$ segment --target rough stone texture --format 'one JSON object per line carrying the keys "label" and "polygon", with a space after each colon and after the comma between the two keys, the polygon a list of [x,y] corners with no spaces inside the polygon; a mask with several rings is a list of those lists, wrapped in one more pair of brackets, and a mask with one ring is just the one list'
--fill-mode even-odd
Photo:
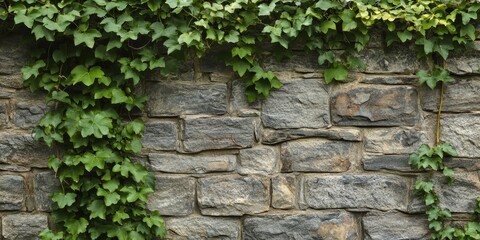
{"label": "rough stone texture", "polygon": [[374,84],[378,84],[399,85],[405,85],[403,84],[413,85],[417,83],[419,78],[414,75],[366,75],[361,81],[361,83]]}
{"label": "rough stone texture", "polygon": [[302,80],[282,80],[283,88],[271,92],[271,96],[264,101],[262,111],[262,120],[265,127],[278,129],[291,128],[317,128],[326,127],[329,123],[329,111],[328,107],[329,95],[325,85],[321,79],[306,79]]}
{"label": "rough stone texture", "polygon": [[383,210],[395,209],[400,210],[406,210],[407,206],[407,196],[406,192],[409,191],[407,178],[391,175],[384,176],[378,175],[345,175],[341,176],[305,176],[304,192],[306,204],[310,207],[315,209],[334,208],[369,208]]}
{"label": "rough stone texture", "polygon": [[351,89],[337,91],[334,95],[331,103],[332,107],[332,121],[338,125],[367,126],[390,126],[413,125],[417,122],[418,118],[417,93],[415,88],[406,86],[394,86],[390,87],[382,86],[370,86],[366,87],[358,87]]}
{"label": "rough stone texture", "polygon": [[441,124],[442,128],[442,140],[450,143],[457,150],[459,157],[480,157],[480,114],[473,114],[451,115],[444,114],[442,118]]}
{"label": "rough stone texture", "polygon": [[16,104],[14,117],[13,121],[16,127],[24,129],[29,129],[36,126],[45,113],[47,108],[45,104],[41,103],[24,102],[20,102]]}
{"label": "rough stone texture", "polygon": [[47,147],[36,142],[32,138],[29,134],[1,133],[0,131],[0,163],[4,163],[10,165],[16,165],[32,167],[47,167],[47,160],[51,152]]}
{"label": "rough stone texture", "polygon": [[272,207],[279,209],[291,209],[295,207],[296,190],[295,181],[295,176],[289,175],[279,175],[272,178]]}
{"label": "rough stone texture", "polygon": [[412,169],[408,163],[409,159],[409,155],[366,155],[363,159],[364,170],[371,170],[376,171],[384,169],[385,170],[390,170],[408,172],[412,172],[416,170]]}
{"label": "rough stone texture", "polygon": [[[314,54],[310,54],[303,52],[297,52],[287,59],[282,60],[278,61],[273,57],[269,57],[265,58],[264,66],[265,64],[265,70],[270,71],[289,71],[310,72],[314,72],[319,70],[322,68],[318,64],[318,57]],[[272,51],[284,51],[284,49],[275,49]]]}
{"label": "rough stone texture", "polygon": [[480,51],[476,50],[477,51],[463,51],[452,54],[446,61],[447,69],[454,74],[461,75],[478,73],[480,70],[480,65],[478,64],[478,60],[480,57]]}
{"label": "rough stone texture", "polygon": [[[3,34],[0,40],[0,75],[11,75],[20,73],[21,68],[26,62],[28,58],[28,47],[25,46],[25,42],[22,40],[23,36],[19,34],[12,35],[8,34]],[[7,87],[12,87],[10,86],[4,86]]]}
{"label": "rough stone texture", "polygon": [[237,80],[233,80],[232,82],[232,86],[231,103],[232,112],[238,112],[242,110],[243,109],[256,109],[260,108],[260,102],[258,101],[254,103],[247,103],[245,93],[245,82],[242,78]]}
{"label": "rough stone texture", "polygon": [[420,69],[426,69],[426,63],[422,62],[417,58],[414,50],[403,46],[390,46],[387,50],[383,49],[367,49],[360,53],[359,56],[364,62],[366,66],[365,72],[370,73],[398,73],[409,74],[416,73]]}
{"label": "rough stone texture", "polygon": [[222,172],[229,172],[235,170],[237,157],[234,155],[184,155],[169,153],[153,153],[149,154],[149,158],[152,169],[156,171],[174,173],[199,173]]}
{"label": "rough stone texture", "polygon": [[222,176],[208,177],[199,179],[197,191],[198,201],[200,210],[203,215],[222,216],[240,216],[244,214],[251,214],[264,212],[269,209],[270,201],[270,182],[268,178],[264,178],[252,176],[245,177],[241,176],[229,175],[231,176]]}
{"label": "rough stone texture", "polygon": [[369,131],[365,131],[365,141],[364,148],[366,152],[378,153],[387,154],[409,154],[417,150],[420,145],[424,143],[429,143],[428,135],[424,132],[416,129],[392,128],[387,129],[376,129]]}
{"label": "rough stone texture", "polygon": [[156,187],[155,192],[150,195],[149,198],[148,205],[149,209],[158,210],[163,215],[168,216],[172,215],[179,216],[183,216],[191,214],[193,210],[195,198],[195,187],[196,181],[194,177],[173,176],[157,175],[156,180]]}
{"label": "rough stone texture", "polygon": [[36,205],[36,209],[42,211],[51,211],[51,206],[52,202],[50,199],[51,194],[60,188],[60,183],[53,172],[40,172],[36,174],[35,173],[34,182],[35,199]]}
{"label": "rough stone texture", "polygon": [[359,238],[358,234],[356,230],[356,224],[353,216],[347,213],[339,212],[325,212],[321,213],[311,212],[301,212],[303,213],[283,214],[272,214],[257,216],[247,217],[244,222],[244,239],[265,240],[275,239],[278,240],[311,240],[315,239],[342,240],[354,240]]}
{"label": "rough stone texture", "polygon": [[223,83],[203,84],[189,85],[176,82],[174,84],[152,83],[148,86],[148,92],[151,97],[148,103],[148,110],[149,116],[155,117],[160,116],[176,116],[184,114],[205,114],[220,115],[226,113],[227,95],[227,85]]}
{"label": "rough stone texture", "polygon": [[450,157],[443,160],[448,167],[453,168],[461,168],[468,171],[479,171],[480,169],[480,159],[462,158],[452,158]]}
{"label": "rough stone texture", "polygon": [[447,184],[444,177],[440,175],[435,175],[434,181],[437,193],[439,195],[440,205],[443,208],[447,208],[453,212],[468,212],[472,213],[475,208],[476,200],[480,195],[480,176],[475,172],[464,172],[457,171],[455,174],[455,180],[451,186]]}
{"label": "rough stone texture", "polygon": [[157,121],[153,122],[147,122],[145,125],[145,132],[142,139],[142,142],[145,148],[149,149],[158,150],[175,150],[177,145],[177,125],[175,122],[161,121]]}
{"label": "rough stone texture", "polygon": [[40,214],[24,213],[15,214],[7,215],[2,217],[2,235],[4,240],[35,240],[39,239],[38,234],[42,231],[48,227],[48,219],[46,215]]}
{"label": "rough stone texture", "polygon": [[225,117],[220,118],[201,118],[185,119],[185,123],[183,141],[185,152],[197,152],[209,149],[241,148],[253,146],[254,140],[254,135],[255,127],[253,119],[249,118]]}
{"label": "rough stone texture", "polygon": [[320,139],[308,139],[306,140],[302,140],[290,141],[281,145],[281,159],[283,164],[282,168],[282,172],[300,171],[301,172],[343,172],[348,170],[352,162],[356,160],[358,154],[358,150],[353,142],[335,141]]}
{"label": "rough stone texture", "polygon": [[220,218],[200,216],[191,216],[193,217],[177,218],[166,219],[166,225],[168,230],[167,239],[177,240],[184,240],[211,239],[228,240],[240,239],[241,233],[240,221],[229,218]]}
{"label": "rough stone texture", "polygon": [[6,174],[4,175],[0,175],[0,210],[21,210],[24,205],[23,201],[25,196],[24,180],[23,176]]}
{"label": "rough stone texture", "polygon": [[328,129],[290,129],[280,130],[268,129],[264,129],[262,143],[265,144],[275,144],[291,140],[302,139],[300,138],[319,137],[333,140],[362,141],[361,131],[357,129],[349,128],[330,128]]}
{"label": "rough stone texture", "polygon": [[365,240],[380,240],[391,239],[400,240],[423,239],[430,239],[430,233],[428,227],[428,221],[424,215],[414,216],[410,216],[405,214],[393,212],[382,213],[370,212],[362,219],[365,236],[364,237]]}
{"label": "rough stone texture", "polygon": [[238,173],[244,175],[249,175],[253,174],[266,175],[272,174],[278,171],[279,167],[278,158],[275,148],[271,147],[262,146],[260,147],[255,147],[253,148],[240,150],[239,158]]}
{"label": "rough stone texture", "polygon": [[[451,112],[465,112],[476,111],[480,110],[480,95],[477,93],[480,92],[480,81],[479,76],[465,79],[461,79],[456,80],[453,84],[446,84],[444,90],[444,99],[442,107],[442,111]],[[439,103],[440,90],[438,88],[434,91],[427,87],[421,87],[421,96],[422,109],[430,111],[437,111]]]}
{"label": "rough stone texture", "polygon": [[6,100],[0,100],[0,129],[3,129],[7,127],[8,125],[8,121],[9,121],[7,109],[8,109],[8,101]]}

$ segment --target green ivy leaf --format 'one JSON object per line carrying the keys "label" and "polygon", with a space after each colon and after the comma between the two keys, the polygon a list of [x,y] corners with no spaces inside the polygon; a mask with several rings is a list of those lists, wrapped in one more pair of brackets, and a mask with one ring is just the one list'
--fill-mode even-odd
{"label": "green ivy leaf", "polygon": [[71,206],[75,203],[77,194],[73,193],[65,193],[67,194],[59,193],[54,193],[51,198],[53,202],[57,203],[58,207],[62,209],[66,207],[67,206]]}
{"label": "green ivy leaf", "polygon": [[100,200],[95,200],[89,204],[87,208],[90,212],[90,219],[99,218],[105,220],[106,218],[106,207],[104,201]]}
{"label": "green ivy leaf", "polygon": [[89,29],[85,31],[74,31],[74,35],[73,33],[74,38],[74,42],[75,46],[77,46],[83,43],[88,47],[91,48],[93,48],[95,43],[95,38],[100,38],[102,35],[98,30],[94,29]]}
{"label": "green ivy leaf", "polygon": [[334,80],[339,81],[343,81],[347,79],[348,77],[348,71],[346,67],[342,65],[336,65],[338,66],[331,67],[324,70],[324,75],[325,81],[328,85],[330,83]]}
{"label": "green ivy leaf", "polygon": [[73,236],[78,236],[78,234],[83,233],[85,233],[89,224],[89,222],[84,218],[77,219],[79,220],[71,219],[67,220],[64,225]]}

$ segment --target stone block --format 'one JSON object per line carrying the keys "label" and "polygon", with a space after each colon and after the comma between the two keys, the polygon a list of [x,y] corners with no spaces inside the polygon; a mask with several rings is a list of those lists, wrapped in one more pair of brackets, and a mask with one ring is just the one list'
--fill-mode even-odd
{"label": "stone block", "polygon": [[391,73],[412,74],[417,72],[418,70],[427,68],[425,62],[419,60],[416,55],[416,51],[412,48],[402,45],[393,45],[387,49],[381,48],[371,49],[366,49],[360,53],[356,55],[363,60],[366,67],[365,72],[370,73]]}
{"label": "stone block", "polygon": [[409,154],[416,151],[421,144],[430,142],[427,134],[423,131],[415,129],[395,128],[389,128],[387,129],[374,129],[365,132],[365,141],[364,148],[366,152],[385,154]]}
{"label": "stone block", "polygon": [[458,153],[459,157],[480,157],[480,114],[444,114],[441,121],[442,140],[451,144],[455,148]]}
{"label": "stone block", "polygon": [[153,153],[149,154],[149,158],[151,166],[154,171],[157,171],[173,173],[199,173],[222,172],[230,172],[235,170],[237,158],[236,155],[191,155],[168,153]]}
{"label": "stone block", "polygon": [[[444,88],[444,99],[442,107],[442,111],[451,112],[468,112],[480,110],[480,95],[477,93],[480,92],[480,77],[476,76],[464,79],[457,79],[453,84],[446,84]],[[440,92],[439,88],[433,91],[425,86],[421,88],[421,103],[424,110],[437,112],[439,104]]]}
{"label": "stone block", "polygon": [[245,176],[245,177],[233,175],[221,176],[208,177],[199,179],[197,191],[198,202],[200,210],[203,215],[220,216],[240,216],[246,214],[253,214],[268,211],[270,203],[270,182],[268,178],[264,178],[253,176]]}
{"label": "stone block", "polygon": [[362,137],[360,129],[346,128],[330,128],[328,129],[283,129],[279,130],[275,129],[264,129],[263,132],[262,144],[275,144],[287,141],[305,138],[309,138],[313,137],[324,138],[334,140],[358,141],[362,141]]}
{"label": "stone block", "polygon": [[195,200],[195,190],[196,180],[192,177],[174,176],[156,175],[156,188],[154,193],[149,196],[148,209],[157,210],[164,216],[183,216],[192,214]]}
{"label": "stone block", "polygon": [[372,75],[368,74],[370,75],[365,75],[365,76],[361,81],[361,83],[372,84],[377,84],[396,85],[415,85],[418,81],[418,77],[415,75]]}
{"label": "stone block", "polygon": [[36,209],[40,211],[51,211],[52,202],[49,197],[56,191],[60,188],[60,183],[53,172],[40,172],[35,174],[34,181],[35,200],[36,204]]}
{"label": "stone block", "polygon": [[48,157],[52,152],[45,146],[34,141],[30,134],[1,133],[0,134],[0,163],[4,163],[10,165],[15,165],[31,167],[47,167],[47,161]]}
{"label": "stone block", "polygon": [[407,178],[391,175],[355,175],[333,176],[317,176],[313,175],[305,177],[304,188],[304,195],[306,204],[310,207],[316,209],[341,208],[369,208],[383,210],[390,210],[395,209],[403,211],[407,209],[408,194],[405,194],[409,191]]}
{"label": "stone block", "polygon": [[0,175],[0,211],[5,210],[20,210],[23,208],[25,195],[24,179],[22,176],[16,175],[6,174],[2,174],[4,175]]}
{"label": "stone block", "polygon": [[286,142],[281,145],[281,150],[282,172],[343,172],[348,170],[352,162],[356,161],[358,153],[358,149],[355,143],[343,141],[336,141],[321,139],[306,139]]}
{"label": "stone block", "polygon": [[261,175],[269,175],[279,171],[279,158],[275,148],[272,147],[262,146],[252,148],[240,150],[239,157],[239,162],[237,170],[239,174],[246,175],[258,174]]}
{"label": "stone block", "polygon": [[332,116],[332,121],[337,125],[360,126],[397,126],[414,125],[417,121],[419,116],[417,100],[417,93],[415,88],[407,86],[368,86],[340,90],[335,92],[331,102]]}
{"label": "stone block", "polygon": [[295,207],[296,189],[295,176],[291,175],[279,175],[272,178],[272,207],[279,209],[291,209]]}
{"label": "stone block", "polygon": [[[318,55],[306,52],[296,51],[295,53],[287,58],[280,60],[274,57],[268,57],[264,59],[263,64],[265,70],[270,71],[278,72],[283,71],[289,71],[310,72],[320,71],[321,67],[318,63]],[[284,49],[270,49],[276,51],[284,51]]]}
{"label": "stone block", "polygon": [[237,79],[232,81],[231,107],[233,112],[239,112],[243,109],[259,109],[260,107],[260,101],[259,101],[252,103],[248,103],[246,99],[245,92],[245,83],[243,79]]}
{"label": "stone block", "polygon": [[446,62],[447,69],[452,73],[457,75],[476,74],[480,71],[480,66],[477,61],[480,59],[480,52],[477,48],[476,50],[462,51],[454,53],[450,55]]}
{"label": "stone block", "polygon": [[200,84],[187,84],[176,82],[172,84],[167,84],[159,82],[154,83],[149,83],[147,93],[151,97],[148,103],[148,113],[150,117],[169,116],[174,116],[194,114],[205,114],[220,115],[226,113],[227,101],[227,85],[224,83]]}
{"label": "stone block", "polygon": [[48,228],[48,219],[46,215],[40,214],[24,213],[15,214],[7,215],[2,217],[2,235],[4,240],[35,240],[39,239],[38,234],[45,229]]}
{"label": "stone block", "polygon": [[244,222],[243,237],[247,240],[268,240],[272,239],[279,240],[292,240],[315,239],[327,239],[350,240],[360,239],[357,230],[357,225],[353,216],[350,214],[342,212],[304,212],[300,213],[278,214],[270,214],[258,216],[253,216],[245,218]]}
{"label": "stone block", "polygon": [[480,180],[479,176],[477,172],[465,172],[455,171],[455,180],[452,185],[448,185],[445,179],[442,175],[435,175],[434,180],[435,185],[435,189],[439,197],[440,203],[441,208],[448,208],[451,212],[464,213],[468,212],[472,214],[475,208],[476,200],[480,195]]}
{"label": "stone block", "polygon": [[330,122],[328,102],[329,102],[329,92],[322,79],[297,79],[295,80],[282,80],[283,86],[281,89],[272,91],[270,96],[264,102],[262,108],[262,121],[265,127],[278,129],[295,128],[319,128],[328,126]]}
{"label": "stone block", "polygon": [[216,239],[221,239],[230,240],[240,239],[241,233],[241,225],[239,220],[228,218],[197,216],[191,216],[193,217],[173,218],[166,219],[166,226],[168,230],[167,239],[180,240]]}
{"label": "stone block", "polygon": [[175,122],[165,121],[154,121],[150,122],[145,122],[145,132],[142,139],[143,146],[148,149],[159,150],[175,150],[177,146],[177,125]]}
{"label": "stone block", "polygon": [[198,152],[211,149],[228,149],[243,148],[252,146],[255,138],[254,134],[255,128],[254,122],[252,118],[224,117],[219,118],[188,118],[184,120],[184,131],[183,140],[184,150],[187,152]]}
{"label": "stone block", "polygon": [[480,159],[476,158],[454,158],[450,157],[443,160],[447,167],[454,168],[461,168],[467,171],[479,171],[480,169]]}
{"label": "stone block", "polygon": [[3,129],[7,127],[8,125],[9,120],[8,113],[8,101],[6,100],[1,100],[0,98],[0,129]]}
{"label": "stone block", "polygon": [[27,61],[28,57],[28,46],[26,46],[25,41],[22,41],[23,36],[19,34],[12,35],[10,34],[3,34],[0,40],[0,75],[8,75],[19,74],[21,71],[21,69]]}
{"label": "stone block", "polygon": [[32,128],[37,125],[41,118],[43,117],[47,110],[47,106],[43,103],[23,102],[17,102],[15,108],[14,117],[13,121],[15,126],[22,129],[28,129]]}
{"label": "stone block", "polygon": [[371,170],[375,171],[382,170],[389,170],[407,172],[412,172],[417,170],[411,168],[408,162],[409,160],[409,155],[365,155],[363,159],[363,165],[365,170]]}
{"label": "stone block", "polygon": [[379,213],[377,212],[369,212],[362,220],[364,231],[364,240],[405,239],[421,239],[425,240],[430,239],[430,232],[428,226],[428,221],[425,215],[415,216],[394,212]]}

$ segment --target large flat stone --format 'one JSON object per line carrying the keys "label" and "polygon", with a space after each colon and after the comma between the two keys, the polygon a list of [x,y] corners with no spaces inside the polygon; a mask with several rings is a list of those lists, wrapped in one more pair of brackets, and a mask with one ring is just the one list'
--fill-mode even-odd
{"label": "large flat stone", "polygon": [[261,175],[270,175],[274,173],[279,172],[279,157],[277,153],[275,148],[271,147],[264,146],[254,147],[255,148],[244,149],[240,150],[239,157],[239,162],[237,170],[239,174],[246,175],[258,174]]}
{"label": "large flat stone", "polygon": [[[442,111],[451,112],[468,112],[480,110],[480,95],[477,93],[480,92],[480,78],[477,76],[464,79],[458,79],[453,83],[444,85],[444,99],[442,107]],[[434,91],[425,86],[421,88],[421,96],[422,109],[430,111],[438,111],[440,93],[440,89],[438,88]]]}
{"label": "large flat stone", "polygon": [[173,173],[199,173],[222,172],[229,172],[235,170],[237,157],[234,155],[191,155],[168,153],[153,153],[149,154],[149,158],[151,166],[154,171],[157,171]]}
{"label": "large flat stone", "polygon": [[331,102],[332,116],[332,121],[337,125],[360,126],[407,126],[414,125],[417,121],[419,116],[417,100],[417,93],[415,88],[407,86],[371,86],[358,87],[351,89],[345,89],[335,92]]}
{"label": "large flat stone", "polygon": [[[24,37],[19,34],[12,35],[8,34],[3,34],[0,40],[0,75],[8,75],[19,74],[21,71],[21,69],[28,60],[28,47],[22,39]],[[10,85],[5,87],[11,87]]]}
{"label": "large flat stone", "polygon": [[430,142],[427,134],[423,131],[416,129],[394,128],[386,128],[384,129],[374,129],[365,132],[364,138],[365,138],[364,144],[364,148],[366,152],[385,154],[409,154],[416,151],[421,144]]}
{"label": "large flat stone", "polygon": [[10,165],[15,165],[31,167],[47,167],[47,160],[51,152],[46,146],[38,143],[33,140],[30,134],[0,133],[0,163],[4,163]]}
{"label": "large flat stone", "polygon": [[333,176],[313,176],[305,176],[304,191],[305,202],[309,207],[317,209],[340,208],[367,208],[383,210],[389,210],[393,209],[402,210],[407,210],[407,203],[408,179],[397,176],[391,175],[386,176],[382,175],[355,175]]}
{"label": "large flat stone", "polygon": [[232,112],[239,112],[243,109],[257,109],[261,107],[260,101],[259,101],[252,103],[248,103],[246,99],[245,92],[245,81],[242,79],[236,79],[232,81],[231,106],[232,110]]}
{"label": "large flat stone", "polygon": [[459,75],[473,74],[477,74],[480,70],[480,65],[477,63],[480,58],[480,52],[478,48],[475,50],[463,51],[451,54],[451,56],[447,59],[446,64],[448,70],[454,74]]}
{"label": "large flat stone", "polygon": [[51,195],[60,188],[60,183],[53,172],[40,172],[34,175],[34,185],[35,197],[36,209],[40,211],[51,211],[52,202],[50,198]]}
{"label": "large flat stone", "polygon": [[306,139],[286,142],[281,145],[281,159],[283,164],[282,169],[283,172],[343,172],[348,170],[352,162],[356,161],[358,153],[358,149],[355,143],[343,141],[334,141],[322,139]]}
{"label": "large flat stone", "polygon": [[17,175],[5,174],[0,176],[0,210],[21,210],[24,205],[25,191],[24,184],[24,177]]}
{"label": "large flat stone", "polygon": [[296,80],[282,80],[283,86],[281,89],[272,92],[270,96],[264,101],[262,111],[262,121],[265,127],[278,129],[293,128],[319,128],[329,126],[329,109],[328,105],[329,99],[329,93],[322,79],[298,79]]}
{"label": "large flat stone", "polygon": [[182,239],[187,240],[208,239],[231,240],[236,240],[240,239],[241,233],[241,225],[239,220],[228,218],[215,217],[195,216],[190,217],[180,218],[170,218],[166,219],[166,225],[168,232],[167,239]]}
{"label": "large flat stone", "polygon": [[157,210],[163,215],[168,216],[183,216],[191,214],[193,210],[195,198],[195,187],[196,181],[194,177],[173,176],[157,175],[156,180],[156,188],[154,193],[149,196],[148,209]]}
{"label": "large flat stone", "polygon": [[465,172],[455,171],[455,180],[452,185],[448,185],[444,177],[440,175],[436,175],[434,179],[435,189],[438,195],[439,195],[440,205],[443,208],[448,208],[452,212],[457,212],[461,213],[468,212],[473,213],[475,208],[476,200],[480,195],[480,177],[477,172]]}
{"label": "large flat stone", "polygon": [[253,119],[249,118],[227,117],[222,117],[220,118],[189,118],[185,119],[184,126],[183,144],[185,152],[198,152],[209,149],[228,149],[243,148],[252,146],[254,142],[254,135],[255,127]]}
{"label": "large flat stone", "polygon": [[346,128],[330,128],[328,129],[282,129],[278,130],[274,129],[264,129],[263,132],[262,144],[275,144],[287,141],[305,138],[317,137],[321,138],[325,138],[333,140],[359,141],[362,141],[362,137],[360,129]]}
{"label": "large flat stone", "polygon": [[295,207],[296,191],[296,185],[295,176],[291,175],[279,175],[272,178],[272,207],[279,209],[291,209]]}
{"label": "large flat stone", "polygon": [[425,62],[419,60],[416,55],[416,51],[412,48],[402,45],[394,45],[387,49],[383,48],[374,48],[367,49],[356,55],[363,60],[366,67],[365,72],[370,73],[393,73],[412,74],[417,72],[418,70],[427,68]]}
{"label": "large flat stone", "polygon": [[415,75],[365,75],[365,76],[361,81],[361,83],[374,84],[379,84],[398,85],[413,85],[417,83],[419,78]]}
{"label": "large flat stone", "polygon": [[354,240],[359,238],[356,223],[353,215],[341,212],[324,212],[320,213],[312,212],[303,212],[301,213],[277,214],[271,214],[248,217],[244,220],[244,229],[243,235],[244,239],[261,240],[268,240],[272,239],[283,240],[325,239]]}
{"label": "large flat stone", "polygon": [[147,149],[160,150],[176,150],[177,144],[177,125],[175,122],[165,121],[154,121],[145,123],[145,132],[142,139],[143,146]]}
{"label": "large flat stone", "polygon": [[411,168],[408,162],[409,160],[409,155],[364,155],[363,160],[364,170],[371,170],[375,171],[382,170],[389,170],[407,172],[417,171]]}
{"label": "large flat stone", "polygon": [[364,232],[364,240],[380,240],[393,239],[397,240],[418,239],[430,239],[430,232],[428,226],[428,221],[425,215],[415,216],[394,212],[381,213],[375,212],[369,212],[362,220]]}
{"label": "large flat stone", "polygon": [[176,116],[186,114],[205,114],[220,115],[226,113],[227,103],[227,85],[223,83],[201,84],[187,84],[176,82],[172,84],[168,84],[157,82],[155,83],[149,83],[147,92],[151,97],[148,103],[148,114],[153,117],[164,116]]}
{"label": "large flat stone", "polygon": [[32,128],[37,125],[41,118],[43,117],[47,110],[47,106],[43,103],[29,102],[19,102],[15,104],[15,109],[13,121],[16,127],[24,129],[28,129]]}
{"label": "large flat stone", "polygon": [[38,234],[45,229],[48,228],[48,220],[47,216],[42,214],[24,213],[15,214],[7,215],[2,217],[2,235],[4,240],[35,240],[39,239]]}
{"label": "large flat stone", "polygon": [[480,114],[454,114],[450,115],[444,114],[441,121],[442,130],[442,140],[449,143],[457,150],[459,157],[480,157]]}
{"label": "large flat stone", "polygon": [[222,216],[240,216],[246,214],[253,214],[268,211],[270,203],[270,182],[268,178],[264,178],[253,176],[242,177],[242,176],[231,175],[229,176],[220,176],[208,177],[199,179],[197,191],[198,202],[200,210],[203,215]]}

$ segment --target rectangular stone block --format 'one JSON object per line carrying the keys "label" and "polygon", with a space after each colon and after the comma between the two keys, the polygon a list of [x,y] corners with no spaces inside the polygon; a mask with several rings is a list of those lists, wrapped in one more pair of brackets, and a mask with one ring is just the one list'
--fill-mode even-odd
{"label": "rectangular stone block", "polygon": [[40,167],[47,168],[47,163],[48,157],[53,152],[44,145],[40,144],[34,141],[30,134],[0,133],[0,163],[4,163],[10,165],[15,166],[15,165],[27,167]]}
{"label": "rectangular stone block", "polygon": [[9,120],[8,113],[8,100],[1,100],[0,98],[0,129],[3,129],[7,127],[8,125]]}
{"label": "rectangular stone block", "polygon": [[359,151],[355,143],[343,141],[336,141],[321,139],[307,139],[303,140],[299,140],[286,142],[281,145],[281,158],[283,165],[282,172],[343,172],[348,170],[352,162],[355,162]]}
{"label": "rectangular stone block", "polygon": [[424,240],[431,239],[431,234],[428,227],[428,221],[425,215],[415,216],[394,212],[388,212],[384,213],[378,212],[369,212],[362,220],[364,232],[364,240],[405,239],[420,239]]}
{"label": "rectangular stone block", "polygon": [[372,48],[366,49],[357,55],[364,63],[366,67],[365,72],[370,73],[391,73],[412,74],[417,72],[421,69],[427,69],[427,65],[424,61],[420,61],[416,56],[416,52],[407,46],[403,45],[394,45],[387,49],[383,48]]}
{"label": "rectangular stone block", "polygon": [[21,71],[21,69],[28,60],[28,46],[26,46],[22,40],[24,37],[19,34],[12,35],[10,34],[2,34],[2,38],[0,40],[0,75],[6,75],[19,74]]}
{"label": "rectangular stone block", "polygon": [[295,207],[296,193],[296,185],[295,176],[291,175],[279,175],[272,178],[272,207],[279,209],[291,209]]}
{"label": "rectangular stone block", "polygon": [[250,175],[254,174],[265,175],[270,175],[274,173],[279,172],[279,157],[275,148],[271,147],[264,146],[254,147],[255,148],[244,149],[240,150],[239,156],[238,173],[244,175]]}
{"label": "rectangular stone block", "polygon": [[364,77],[361,81],[361,83],[372,84],[379,84],[398,85],[415,85],[418,81],[418,77],[415,75],[373,75],[369,74],[364,76]]}
{"label": "rectangular stone block", "polygon": [[56,177],[54,172],[39,172],[35,174],[34,179],[34,187],[35,197],[36,209],[40,211],[47,211],[47,212],[52,210],[51,208],[52,202],[50,198],[52,194],[60,188],[60,183]]}
{"label": "rectangular stone block", "polygon": [[5,210],[21,210],[24,205],[25,191],[24,184],[24,177],[17,175],[5,174],[0,176],[0,211]]}
{"label": "rectangular stone block", "polygon": [[480,157],[480,114],[443,114],[441,122],[442,141],[450,143],[456,150],[459,157],[469,157],[473,158]]}
{"label": "rectangular stone block", "polygon": [[148,149],[159,150],[176,150],[177,144],[177,125],[175,122],[165,121],[151,121],[145,123],[145,132],[143,136],[142,141],[144,148]]}
{"label": "rectangular stone block", "polygon": [[448,208],[451,212],[462,213],[473,213],[476,206],[476,200],[480,195],[480,178],[477,172],[465,172],[455,171],[455,180],[452,185],[448,185],[445,179],[442,175],[435,175],[434,182],[436,191],[439,197],[440,203],[440,207],[444,208]]}
{"label": "rectangular stone block", "polygon": [[[444,88],[444,99],[442,107],[442,110],[448,112],[468,112],[480,110],[480,95],[477,93],[480,92],[480,77],[478,76],[460,79],[458,76],[454,83],[446,84]],[[434,91],[425,86],[421,88],[421,103],[424,110],[437,112],[438,110],[440,94],[440,89],[438,88]]]}
{"label": "rectangular stone block", "polygon": [[183,216],[191,214],[193,210],[195,198],[195,191],[196,179],[192,177],[161,175],[156,175],[156,188],[154,193],[149,196],[148,208],[152,210],[158,210],[163,216]]}
{"label": "rectangular stone block", "polygon": [[241,224],[239,220],[228,218],[215,217],[195,216],[190,217],[178,218],[170,218],[166,219],[166,226],[168,231],[167,235],[167,239],[183,239],[187,240],[208,239],[226,239],[239,240],[241,236]]}
{"label": "rectangular stone block", "polygon": [[220,115],[226,113],[227,103],[227,85],[224,83],[200,84],[186,84],[177,82],[170,84],[158,82],[154,83],[149,83],[147,92],[150,99],[148,102],[148,115],[152,117],[165,116],[173,116],[193,114],[205,114]]}
{"label": "rectangular stone block", "polygon": [[430,140],[426,132],[416,129],[394,128],[389,128],[387,129],[373,129],[365,132],[364,138],[365,138],[364,148],[366,152],[385,154],[409,154],[416,151],[421,144],[426,144],[430,142]]}
{"label": "rectangular stone block", "polygon": [[199,173],[222,172],[230,172],[235,170],[237,158],[236,155],[191,155],[168,153],[153,153],[149,154],[149,158],[151,166],[154,171],[157,171],[173,173]]}
{"label": "rectangular stone block", "polygon": [[227,176],[216,176],[203,178],[199,179],[197,191],[198,204],[202,215],[221,216],[241,216],[245,214],[252,214],[264,212],[269,210],[270,200],[270,182],[268,178],[263,178],[255,176],[245,176],[245,177],[233,175]]}
{"label": "rectangular stone block", "polygon": [[16,214],[6,215],[2,217],[2,235],[4,240],[37,240],[39,233],[48,227],[48,220],[47,216],[42,214],[26,213],[20,213]]}
{"label": "rectangular stone block", "polygon": [[22,129],[29,129],[35,127],[47,111],[47,107],[44,103],[30,102],[19,102],[15,104],[15,109],[13,121],[15,126]]}
{"label": "rectangular stone block", "polygon": [[335,125],[360,126],[407,126],[414,125],[417,121],[419,117],[417,102],[418,95],[415,88],[407,86],[374,86],[373,85],[360,87],[337,90],[331,100],[332,120]]}
{"label": "rectangular stone block", "polygon": [[272,129],[264,129],[263,134],[262,143],[270,145],[280,143],[287,141],[305,138],[309,138],[313,137],[324,138],[332,140],[360,141],[362,141],[362,137],[360,129],[346,128],[330,128],[328,129],[284,129],[280,130]]}
{"label": "rectangular stone block", "polygon": [[241,79],[237,79],[232,81],[231,107],[232,111],[233,112],[238,113],[242,111],[240,110],[247,109],[259,109],[261,105],[259,101],[252,103],[248,103],[246,99],[245,92],[245,80]]}
{"label": "rectangular stone block", "polygon": [[252,146],[255,140],[254,136],[255,126],[252,118],[224,117],[219,118],[188,118],[184,120],[184,127],[183,144],[185,152],[198,152],[210,149],[228,149],[243,148]]}
{"label": "rectangular stone block", "polygon": [[263,102],[262,111],[262,121],[264,126],[268,128],[282,129],[295,128],[320,128],[328,126],[330,122],[329,109],[329,93],[328,88],[325,84],[322,79],[299,79],[289,80],[282,80],[283,87],[278,90],[272,91],[270,96]]}
{"label": "rectangular stone block", "polygon": [[306,204],[311,208],[317,209],[340,208],[369,208],[383,210],[390,210],[395,209],[403,211],[407,209],[408,194],[406,194],[409,190],[408,186],[409,180],[398,176],[390,175],[355,175],[333,176],[317,176],[313,175],[305,177],[304,188],[304,195]]}
{"label": "rectangular stone block", "polygon": [[375,171],[382,170],[391,170],[395,171],[410,172],[417,171],[419,170],[412,169],[408,163],[409,159],[409,155],[365,155],[363,159],[364,170],[371,170]]}
{"label": "rectangular stone block", "polygon": [[460,51],[457,53],[452,53],[449,57],[446,62],[447,69],[452,73],[457,75],[476,74],[480,71],[480,66],[478,62],[480,58],[480,52],[478,48],[478,43],[475,50],[464,51]]}
{"label": "rectangular stone block", "polygon": [[277,240],[324,239],[355,240],[360,237],[357,231],[357,225],[352,214],[341,212],[307,212],[295,213],[284,214],[271,214],[247,217],[244,221],[243,236],[245,240],[268,240],[273,239]]}

